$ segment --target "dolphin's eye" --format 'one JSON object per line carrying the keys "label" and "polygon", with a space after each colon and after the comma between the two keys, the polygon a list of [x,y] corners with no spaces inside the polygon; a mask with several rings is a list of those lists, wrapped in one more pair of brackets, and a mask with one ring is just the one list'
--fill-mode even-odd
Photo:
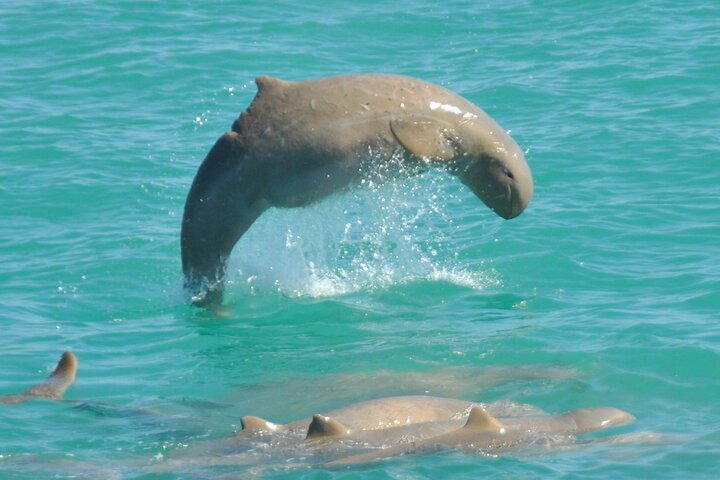
{"label": "dolphin's eye", "polygon": [[503,168],[503,170],[507,177],[511,179],[514,179],[514,175],[509,169],[505,168]]}

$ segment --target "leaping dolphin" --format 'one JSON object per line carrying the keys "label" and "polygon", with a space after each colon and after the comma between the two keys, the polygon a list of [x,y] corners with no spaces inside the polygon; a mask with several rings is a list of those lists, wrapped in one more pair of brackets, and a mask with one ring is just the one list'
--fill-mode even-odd
{"label": "leaping dolphin", "polygon": [[185,204],[181,236],[181,253],[185,284],[195,304],[212,307],[221,303],[226,263],[235,244],[268,207],[297,207],[307,205],[361,180],[365,172],[378,165],[410,175],[430,165],[442,165],[465,184],[495,213],[507,219],[517,216],[525,209],[533,194],[532,176],[523,154],[514,140],[490,117],[476,105],[440,86],[409,77],[395,75],[363,74],[291,82],[265,76],[256,79],[258,93],[250,105],[211,149],[197,171]]}

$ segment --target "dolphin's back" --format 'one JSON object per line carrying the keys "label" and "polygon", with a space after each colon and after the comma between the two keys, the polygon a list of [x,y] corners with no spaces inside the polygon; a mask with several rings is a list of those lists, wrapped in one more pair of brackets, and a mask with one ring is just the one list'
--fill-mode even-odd
{"label": "dolphin's back", "polygon": [[276,144],[285,153],[296,150],[308,158],[308,152],[314,149],[316,155],[347,155],[348,150],[363,154],[369,145],[382,149],[398,146],[390,128],[390,120],[406,116],[431,114],[452,117],[452,112],[443,112],[441,107],[457,109],[486,116],[477,106],[440,86],[405,76],[381,74],[363,74],[314,79],[298,82],[291,82],[269,77],[257,78],[258,93],[249,107],[234,123],[232,129],[241,135],[249,150],[260,149],[269,157],[267,149]]}
{"label": "dolphin's back", "polygon": [[[389,397],[357,403],[352,405],[323,413],[341,423],[351,430],[370,430],[391,428],[399,426],[444,420],[463,419],[473,403],[463,400],[419,395],[417,396],[403,396]],[[291,428],[306,428],[311,420],[307,419],[290,425]]]}

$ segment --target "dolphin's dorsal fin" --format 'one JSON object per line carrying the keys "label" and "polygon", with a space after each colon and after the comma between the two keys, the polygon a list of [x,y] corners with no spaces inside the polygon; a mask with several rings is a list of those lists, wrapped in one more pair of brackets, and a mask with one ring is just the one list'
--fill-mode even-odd
{"label": "dolphin's dorsal fin", "polygon": [[458,137],[451,125],[428,116],[415,115],[413,116],[397,118],[390,121],[390,128],[393,134],[402,147],[414,156],[427,161],[449,161],[458,155],[454,147],[453,139]]}
{"label": "dolphin's dorsal fin", "polygon": [[68,387],[74,383],[76,377],[77,367],[77,359],[72,352],[67,351],[62,354],[61,358],[53,371],[44,382],[28,389],[24,393],[25,395],[43,397],[51,399],[61,399]]}
{"label": "dolphin's dorsal fin", "polygon": [[20,403],[37,398],[44,398],[56,400],[61,400],[68,387],[74,383],[76,377],[77,367],[77,359],[73,353],[68,351],[63,353],[60,360],[54,370],[43,382],[31,387],[19,394],[0,396],[0,403]]}
{"label": "dolphin's dorsal fin", "polygon": [[472,405],[467,421],[463,428],[471,428],[475,430],[490,431],[495,431],[503,429],[505,426],[496,418],[490,415],[484,407],[477,405]]}
{"label": "dolphin's dorsal fin", "polygon": [[310,439],[314,440],[318,439],[340,437],[345,436],[349,433],[349,429],[336,420],[326,416],[317,414],[313,416],[307,432],[306,439]]}
{"label": "dolphin's dorsal fin", "polygon": [[262,418],[254,416],[245,416],[241,418],[241,422],[242,430],[245,431],[261,430],[273,432],[280,431],[284,430],[284,425],[276,424],[268,421]]}
{"label": "dolphin's dorsal fin", "polygon": [[261,76],[256,78],[256,84],[258,89],[258,93],[262,93],[263,91],[275,88],[284,88],[294,83],[294,82],[283,80],[275,77],[267,76]]}

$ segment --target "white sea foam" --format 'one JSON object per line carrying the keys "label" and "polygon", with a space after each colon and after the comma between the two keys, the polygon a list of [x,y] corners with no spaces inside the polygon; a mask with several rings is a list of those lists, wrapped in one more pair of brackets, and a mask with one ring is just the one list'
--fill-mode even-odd
{"label": "white sea foam", "polygon": [[274,209],[264,214],[237,245],[228,269],[229,289],[250,294],[274,289],[288,296],[326,297],[420,281],[446,282],[476,289],[499,284],[498,274],[491,269],[464,264],[459,252],[464,246],[453,237],[458,227],[449,203],[473,202],[473,208],[483,207],[444,172],[430,171],[402,181],[379,182],[375,181],[308,207],[291,209]]}

